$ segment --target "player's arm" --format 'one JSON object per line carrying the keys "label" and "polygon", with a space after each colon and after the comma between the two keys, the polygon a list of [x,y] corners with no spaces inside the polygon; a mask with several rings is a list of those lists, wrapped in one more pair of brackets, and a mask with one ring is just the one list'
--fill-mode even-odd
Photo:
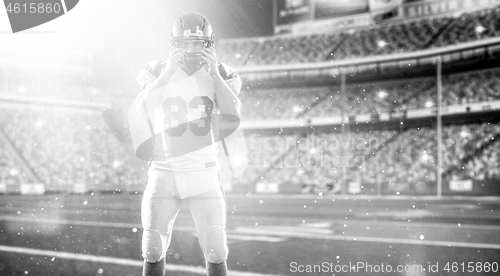
{"label": "player's arm", "polygon": [[137,107],[142,107],[145,102],[149,107],[159,102],[162,92],[160,89],[155,89],[168,83],[168,79],[172,76],[167,75],[165,70],[159,77],[154,79],[148,84],[143,84],[143,90],[136,96],[135,101]]}
{"label": "player's arm", "polygon": [[166,67],[162,72],[157,78],[147,70],[141,70],[137,78],[139,84],[143,90],[136,96],[135,100],[136,106],[141,107],[145,101],[147,105],[153,105],[158,104],[163,92],[163,91],[157,88],[167,85],[169,80],[178,68],[178,61],[185,51],[184,49],[173,48],[170,52]]}
{"label": "player's arm", "polygon": [[215,50],[212,48],[206,48],[202,50],[202,58],[206,61],[209,68],[209,73],[212,78],[213,83],[216,97],[217,104],[219,109],[222,114],[227,114],[232,115],[238,118],[241,118],[241,114],[242,104],[237,95],[241,86],[234,86],[233,89],[227,84],[220,74],[215,54]]}

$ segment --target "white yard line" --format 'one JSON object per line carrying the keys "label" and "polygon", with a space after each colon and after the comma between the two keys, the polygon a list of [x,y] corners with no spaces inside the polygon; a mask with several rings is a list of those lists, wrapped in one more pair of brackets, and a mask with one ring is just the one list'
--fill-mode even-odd
{"label": "white yard line", "polygon": [[[500,249],[500,244],[473,243],[463,242],[443,241],[421,240],[372,237],[336,235],[311,232],[301,232],[300,226],[293,229],[288,229],[252,227],[239,227],[235,229],[228,229],[227,232],[231,237],[235,238],[235,235],[253,235],[258,237],[268,237],[297,238],[320,239],[346,241],[373,242],[376,243],[402,244],[411,245],[436,246],[455,247],[482,249]],[[64,220],[56,219],[46,219],[28,218],[4,216],[0,216],[0,221],[4,220],[13,221],[46,223],[79,225],[86,226],[113,227],[131,229],[142,229],[141,225],[135,224],[120,223],[89,221]],[[195,227],[176,227],[176,230],[195,232]],[[263,238],[258,238],[261,240],[266,240]]]}
{"label": "white yard line", "polygon": [[[446,223],[411,221],[392,221],[380,220],[374,221],[370,219],[356,218],[350,218],[349,220],[341,219],[331,219],[327,220],[314,218],[309,221],[315,221],[311,223],[306,223],[302,225],[313,225],[319,229],[324,228],[325,225],[330,224],[346,224],[346,223],[358,225],[369,226],[375,225],[380,226],[418,227],[435,228],[465,229],[476,230],[500,230],[500,225],[482,225],[458,223]],[[64,214],[90,215],[99,214],[103,211],[92,209],[82,209],[80,210],[64,210]],[[25,207],[26,208],[16,208],[15,210],[20,211],[23,215],[32,214],[37,210]],[[286,221],[292,223],[297,223],[299,220],[295,218],[280,217],[280,221]],[[242,218],[247,219],[248,215],[229,214],[229,217],[238,219]],[[120,214],[129,210],[119,209],[115,209],[113,210],[106,210],[110,213],[116,213]],[[265,217],[259,217],[259,220],[264,221],[276,221],[276,218],[264,216]],[[13,210],[11,207],[0,207],[0,213]],[[130,214],[127,216],[135,216],[140,217],[139,213],[135,214]],[[7,215],[7,217],[13,217],[15,216]],[[77,220],[67,220],[72,222]],[[125,225],[128,223],[120,223]],[[57,211],[63,211],[58,209],[57,209]],[[0,220],[2,217],[0,214]]]}
{"label": "white yard line", "polygon": [[[353,218],[348,220],[336,219],[321,222],[317,222],[317,226],[313,226],[316,223],[310,223],[309,225],[320,228],[325,226],[327,222],[334,224],[353,224],[365,226],[391,226],[408,227],[431,228],[443,228],[460,229],[483,230],[500,230],[500,225],[477,225],[457,223],[439,223],[431,222],[427,223],[419,222],[395,221],[376,221],[361,219],[357,219]],[[308,224],[305,223],[306,227]]]}
{"label": "white yard line", "polygon": [[480,249],[500,249],[500,244],[473,243],[463,242],[442,241],[422,240],[406,239],[392,238],[372,237],[337,235],[332,235],[313,233],[303,233],[295,231],[286,231],[274,229],[269,229],[249,228],[242,227],[235,229],[235,230],[241,233],[250,234],[274,235],[283,237],[296,238],[308,238],[326,240],[352,241],[365,242],[412,245],[433,246],[458,247]]}
{"label": "white yard line", "polygon": [[[46,250],[35,249],[0,245],[0,251],[12,253],[16,253],[34,255],[76,260],[112,264],[125,266],[142,267],[143,265],[143,261],[131,259],[118,258],[74,253]],[[206,275],[206,269],[203,267],[195,267],[183,265],[171,264],[166,264],[166,271],[179,271],[202,275]],[[246,272],[229,270],[229,275],[240,276],[277,276],[277,275],[253,273],[254,272]]]}

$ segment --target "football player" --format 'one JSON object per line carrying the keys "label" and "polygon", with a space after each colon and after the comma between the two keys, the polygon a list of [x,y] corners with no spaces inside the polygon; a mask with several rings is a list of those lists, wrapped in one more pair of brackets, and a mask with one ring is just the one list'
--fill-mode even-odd
{"label": "football player", "polygon": [[[170,243],[173,225],[181,204],[187,204],[194,220],[200,246],[205,257],[208,275],[227,275],[226,261],[228,253],[225,228],[226,224],[226,215],[225,196],[220,183],[220,165],[217,158],[218,149],[215,137],[217,130],[213,125],[211,118],[213,114],[224,114],[239,120],[241,111],[241,103],[237,96],[241,88],[241,80],[234,69],[218,61],[214,45],[214,36],[211,25],[206,17],[198,13],[186,13],[179,16],[173,23],[171,35],[171,47],[167,61],[151,61],[139,73],[137,80],[142,89],[135,101],[136,106],[144,108],[146,114],[153,114],[150,119],[154,133],[160,133],[154,137],[154,153],[149,166],[148,175],[148,182],[143,195],[141,210],[141,216],[143,228],[142,247],[142,254],[144,261],[143,275],[164,275],[165,265],[165,255]],[[192,145],[203,145],[198,147]]]}

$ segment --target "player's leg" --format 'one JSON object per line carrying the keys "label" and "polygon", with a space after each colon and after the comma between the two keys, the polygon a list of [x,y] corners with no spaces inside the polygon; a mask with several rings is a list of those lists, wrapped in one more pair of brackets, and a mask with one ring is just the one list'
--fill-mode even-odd
{"label": "player's leg", "polygon": [[209,191],[189,198],[188,204],[196,226],[199,243],[205,256],[209,276],[222,276],[227,275],[227,270],[226,261],[228,254],[227,239],[225,230],[226,222],[226,204],[224,194],[220,187]]}
{"label": "player's leg", "polygon": [[174,178],[172,172],[153,169],[148,172],[148,183],[144,192],[141,209],[141,218],[143,227],[142,246],[142,255],[144,259],[144,263],[143,276],[149,275],[153,276],[165,274],[165,258],[166,252],[170,244],[173,224],[180,208],[181,201],[178,198],[175,191]]}

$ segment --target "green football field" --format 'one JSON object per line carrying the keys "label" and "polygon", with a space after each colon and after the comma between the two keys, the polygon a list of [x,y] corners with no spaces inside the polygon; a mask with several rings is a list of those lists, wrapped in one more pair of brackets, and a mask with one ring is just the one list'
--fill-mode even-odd
{"label": "green football field", "polygon": [[[316,195],[261,195],[257,194],[237,195],[227,194],[229,260],[230,275],[500,275],[500,201],[495,198],[442,198],[393,197],[389,198],[324,196]],[[0,275],[141,275],[141,254],[140,195],[93,195],[0,196]],[[172,242],[168,252],[168,275],[200,275],[204,273],[202,252],[199,247],[189,211],[183,208],[176,221]]]}

